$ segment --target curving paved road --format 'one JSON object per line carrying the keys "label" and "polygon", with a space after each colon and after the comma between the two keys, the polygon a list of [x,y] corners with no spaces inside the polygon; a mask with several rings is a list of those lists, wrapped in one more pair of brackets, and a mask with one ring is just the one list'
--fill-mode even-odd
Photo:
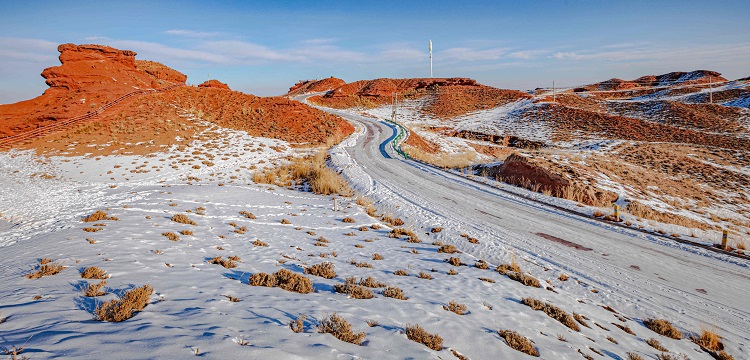
{"label": "curving paved road", "polygon": [[[567,286],[565,290],[585,299],[610,305],[636,317],[665,316],[678,312],[693,320],[683,326],[696,329],[701,324],[714,324],[725,333],[734,334],[748,342],[750,337],[750,261],[734,258],[662,239],[658,237],[605,224],[580,216],[564,213],[547,206],[534,203],[487,186],[411,161],[400,159],[386,142],[395,136],[395,129],[383,122],[344,111],[320,108],[343,117],[363,130],[356,143],[343,148],[353,161],[343,169],[358,189],[380,202],[390,204],[395,213],[427,228],[434,226],[444,226],[441,241],[457,245],[462,251],[496,265],[507,260],[507,252],[512,252],[536,266],[521,263],[525,268],[542,279],[555,277],[558,271],[579,279],[584,286]],[[456,235],[467,232],[482,242],[473,246]],[[550,268],[554,273],[545,273],[544,268]],[[600,292],[592,295],[590,289],[595,289]]]}

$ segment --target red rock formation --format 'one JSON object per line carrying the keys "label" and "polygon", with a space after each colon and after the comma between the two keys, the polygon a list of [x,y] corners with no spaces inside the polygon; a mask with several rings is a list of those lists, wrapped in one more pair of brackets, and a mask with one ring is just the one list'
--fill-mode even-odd
{"label": "red rock formation", "polygon": [[217,80],[212,79],[206,81],[201,84],[198,85],[198,87],[209,88],[223,89],[227,90],[231,90],[228,85]]}
{"label": "red rock formation", "polygon": [[186,76],[161,64],[153,62],[142,62],[135,60],[136,53],[128,50],[119,50],[108,46],[63,44],[58,47],[61,65],[45,69],[41,74],[49,88],[39,97],[18,103],[0,106],[0,138],[50,124],[56,121],[82,115],[135,90],[165,87],[177,83],[185,84]]}
{"label": "red rock formation", "polygon": [[321,80],[308,80],[300,81],[291,87],[287,95],[292,96],[301,94],[328,91],[335,89],[342,86],[346,84],[344,80],[336,78],[332,76]]}

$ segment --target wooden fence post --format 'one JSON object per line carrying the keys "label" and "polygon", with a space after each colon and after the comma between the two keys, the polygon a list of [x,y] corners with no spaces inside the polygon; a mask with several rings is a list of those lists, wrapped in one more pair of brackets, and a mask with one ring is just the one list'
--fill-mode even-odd
{"label": "wooden fence post", "polygon": [[615,204],[614,207],[614,214],[615,220],[616,222],[620,222],[619,210],[619,206]]}
{"label": "wooden fence post", "polygon": [[725,228],[722,233],[722,243],[721,245],[722,249],[727,250],[728,250],[728,232]]}

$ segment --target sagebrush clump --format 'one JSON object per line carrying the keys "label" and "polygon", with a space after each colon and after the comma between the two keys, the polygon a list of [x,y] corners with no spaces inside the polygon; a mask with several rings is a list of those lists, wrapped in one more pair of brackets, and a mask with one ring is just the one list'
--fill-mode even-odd
{"label": "sagebrush clump", "polygon": [[258,273],[252,275],[249,280],[249,285],[255,286],[278,287],[291,292],[295,292],[305,294],[313,292],[314,290],[312,283],[309,279],[301,275],[285,269],[281,269],[274,274]]}
{"label": "sagebrush clump", "polygon": [[171,221],[178,222],[176,223],[186,224],[190,225],[197,226],[197,223],[192,220],[187,216],[183,214],[176,214],[171,217]]}
{"label": "sagebrush clump", "polygon": [[26,275],[27,279],[38,279],[44,276],[50,276],[55,275],[59,273],[66,268],[60,263],[52,260],[48,258],[43,258],[39,260],[39,264],[36,271]]}
{"label": "sagebrush clump", "polygon": [[88,267],[83,270],[80,274],[81,278],[88,279],[94,279],[103,280],[108,278],[109,276],[105,271],[97,267],[93,266],[92,267]]}
{"label": "sagebrush clump", "polygon": [[344,318],[335,313],[323,319],[318,327],[318,332],[331,334],[339,340],[351,343],[357,345],[361,345],[367,335],[363,332],[356,333],[352,331],[351,326]]}
{"label": "sagebrush clump", "polygon": [[437,351],[441,350],[442,346],[443,339],[437,334],[430,334],[425,331],[420,325],[416,324],[417,325],[407,325],[405,328],[405,333],[408,339],[423,344],[429,348]]}
{"label": "sagebrush clump", "polygon": [[149,297],[153,292],[153,288],[149,285],[144,285],[133,289],[124,293],[122,297],[103,303],[96,307],[95,314],[97,320],[109,322],[121,322],[131,318],[138,312],[142,311],[147,306]]}
{"label": "sagebrush clump", "polygon": [[332,279],[336,276],[335,267],[332,262],[325,262],[304,268],[305,273],[308,274],[321,277],[328,279]]}
{"label": "sagebrush clump", "polygon": [[670,338],[678,340],[682,338],[682,334],[668,321],[664,319],[644,319],[644,325],[651,330],[661,335],[666,336]]}
{"label": "sagebrush clump", "polygon": [[514,331],[510,330],[504,330],[500,329],[502,330],[498,330],[498,335],[504,339],[511,348],[518,351],[537,357],[539,356],[538,350],[534,346],[532,342],[527,338],[521,335]]}
{"label": "sagebrush clump", "polygon": [[573,318],[567,313],[561,309],[553,305],[531,298],[523,298],[522,301],[523,304],[528,306],[535,310],[540,310],[552,318],[558,321],[564,325],[575,331],[581,331],[578,325]]}
{"label": "sagebrush clump", "polygon": [[459,315],[464,315],[467,311],[467,307],[465,304],[461,304],[454,301],[450,301],[447,305],[443,305],[444,310],[453,312]]}

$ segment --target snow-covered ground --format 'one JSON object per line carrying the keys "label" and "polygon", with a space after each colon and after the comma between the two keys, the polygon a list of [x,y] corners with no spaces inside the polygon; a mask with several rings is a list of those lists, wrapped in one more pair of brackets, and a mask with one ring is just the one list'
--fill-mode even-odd
{"label": "snow-covered ground", "polygon": [[[655,337],[674,354],[684,354],[693,359],[711,358],[688,340],[673,340],[653,333],[640,323],[646,315],[669,318],[685,333],[698,331],[701,325],[692,317],[695,309],[705,309],[729,322],[718,324],[730,353],[741,359],[750,339],[750,325],[746,310],[731,316],[706,301],[686,311],[664,304],[653,310],[653,299],[642,299],[640,289],[626,302],[616,282],[604,286],[588,283],[584,274],[576,274],[574,265],[539,260],[555,258],[550,252],[529,256],[518,250],[520,268],[538,278],[547,289],[526,287],[492,270],[503,259],[508,259],[513,247],[491,240],[508,234],[479,234],[482,224],[454,224],[441,233],[428,233],[423,226],[433,220],[428,204],[407,204],[388,197],[369,173],[346,153],[362,141],[365,129],[360,125],[356,134],[332,150],[332,159],[359,190],[376,200],[381,211],[410,212],[409,221],[423,242],[417,244],[388,236],[389,227],[368,216],[353,198],[338,198],[339,211],[333,211],[334,198],[252,183],[252,170],[298,152],[279,140],[252,138],[241,132],[213,128],[216,138],[150,156],[40,157],[28,152],[0,153],[0,252],[0,350],[24,346],[23,354],[31,358],[170,358],[355,359],[453,358],[451,349],[472,359],[522,359],[528,356],[511,349],[495,331],[508,328],[532,339],[544,359],[580,359],[582,353],[597,357],[625,359],[627,351],[653,357],[657,352],[643,341]],[[333,262],[338,276],[329,279],[308,275],[316,291],[303,295],[274,288],[248,286],[248,277],[257,272],[271,273],[283,268],[302,274],[304,265]],[[156,289],[147,308],[122,324],[94,321],[93,309],[116,294],[148,283]],[[384,297],[377,288],[373,299],[353,299],[332,290],[347,277],[370,278],[403,289],[408,301]],[[586,316],[587,326],[575,331],[519,302],[529,296]],[[354,331],[367,333],[361,347],[315,331],[321,319],[336,312],[350,322]],[[96,299],[82,296],[81,287],[92,282],[80,278],[79,271],[92,265],[110,273],[106,288],[111,294]],[[444,337],[443,350],[437,352],[407,339],[402,329],[411,323]],[[37,260],[46,256],[67,266],[61,273],[35,280],[25,278]],[[211,257],[238,255],[238,267],[227,269],[207,262]],[[99,221],[100,227],[80,220],[99,209],[120,220]],[[456,244],[463,254],[438,253],[434,241]],[[451,300],[467,305],[468,314],[460,315],[442,309]],[[480,252],[456,235],[463,231],[481,239]],[[293,333],[287,324],[304,313],[304,333]],[[608,278],[621,277],[631,290],[631,274],[599,269]],[[185,214],[198,224],[194,226],[170,221],[173,214]],[[664,291],[674,298],[698,299],[664,285]],[[469,266],[455,267],[444,261],[453,255]],[[481,258],[489,261],[489,271],[471,266]],[[747,276],[747,263],[738,263],[735,272]],[[170,241],[162,233],[178,233],[180,241]],[[629,335],[612,324],[630,327],[636,335]],[[350,261],[371,264],[372,268],[353,266]],[[322,246],[314,245],[320,236],[330,241]],[[241,210],[255,214],[255,220],[242,216]],[[409,276],[394,276],[395,270],[405,270]],[[417,277],[420,271],[433,277],[429,280]],[[571,277],[565,282],[558,278],[563,272]],[[81,229],[93,227],[102,229],[93,233]],[[253,246],[255,239],[269,246]],[[615,313],[602,308],[607,305],[614,307]],[[366,320],[378,322],[370,328]],[[663,275],[671,280],[678,274]],[[232,303],[227,296],[241,299]],[[372,259],[377,252],[383,260]],[[349,216],[354,223],[341,221]],[[179,234],[188,229],[193,235]]]}

